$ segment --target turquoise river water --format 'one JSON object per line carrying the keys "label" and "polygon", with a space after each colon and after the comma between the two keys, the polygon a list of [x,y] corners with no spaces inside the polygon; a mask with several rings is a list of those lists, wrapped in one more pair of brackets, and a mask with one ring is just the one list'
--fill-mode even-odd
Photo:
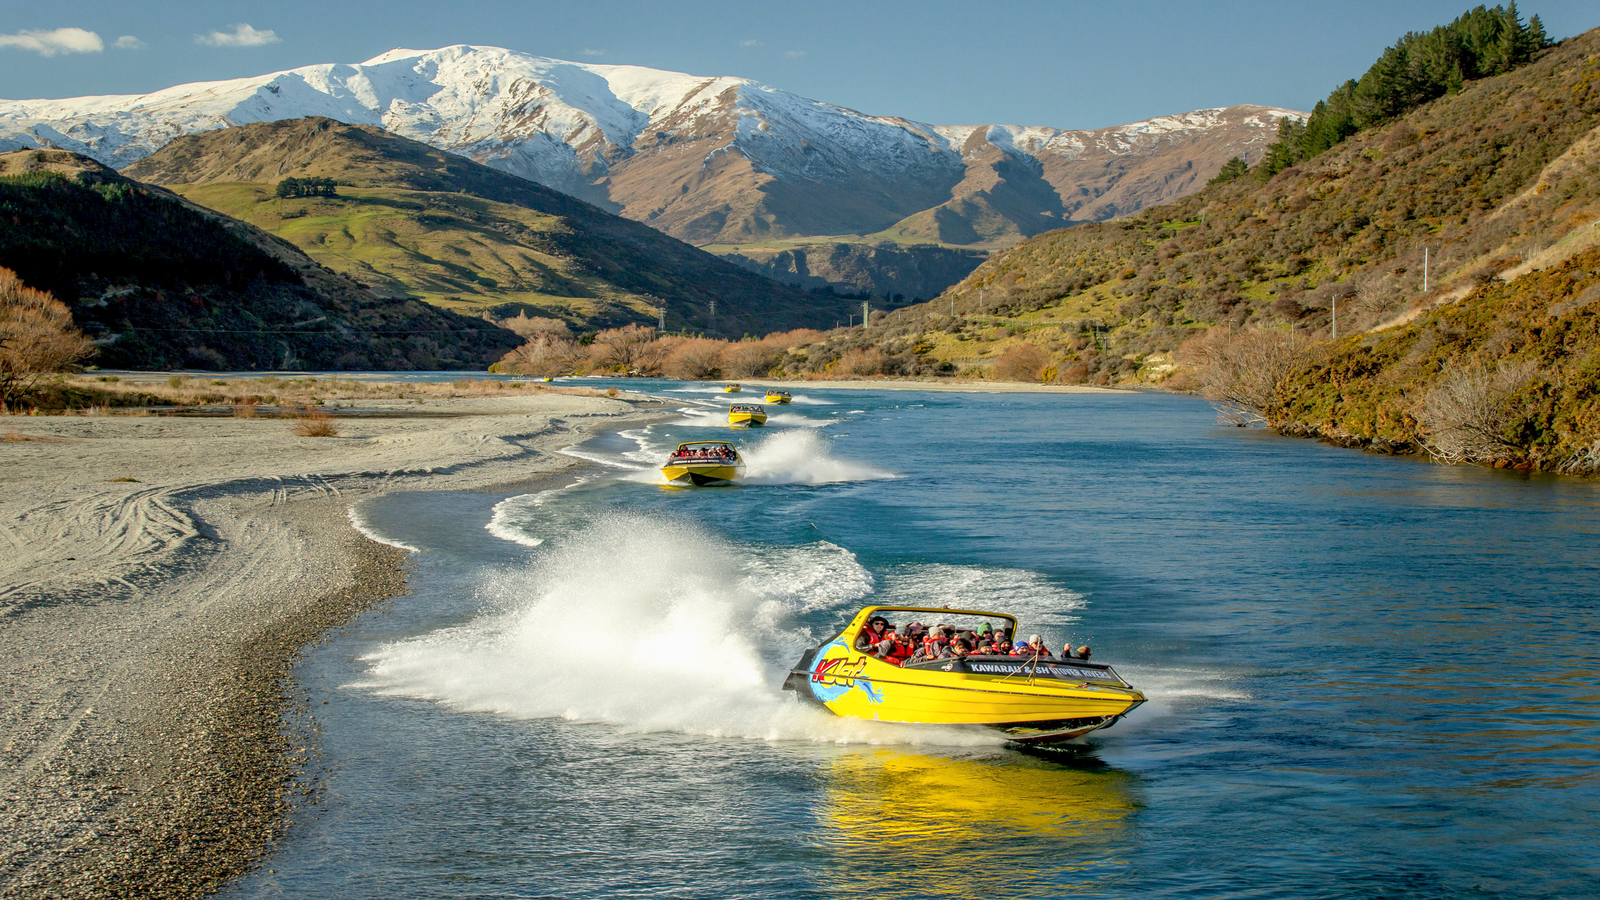
{"label": "turquoise river water", "polygon": [[[681,419],[596,437],[568,452],[595,462],[578,477],[532,491],[397,493],[359,503],[352,514],[369,534],[416,550],[412,590],[311,649],[296,676],[311,702],[316,790],[278,851],[228,897],[781,897],[1597,897],[1600,883],[1600,483],[1432,465],[1218,426],[1206,403],[1164,395],[803,391],[761,431],[728,432],[724,396],[708,385],[635,380],[624,385],[674,399]],[[989,731],[871,724],[803,707],[777,686],[800,652],[872,602],[1005,608],[1056,645],[1085,642],[1151,698],[1125,720],[1061,752],[1025,752]],[[674,442],[731,436],[749,458],[749,482],[733,488],[667,489],[654,469]]]}

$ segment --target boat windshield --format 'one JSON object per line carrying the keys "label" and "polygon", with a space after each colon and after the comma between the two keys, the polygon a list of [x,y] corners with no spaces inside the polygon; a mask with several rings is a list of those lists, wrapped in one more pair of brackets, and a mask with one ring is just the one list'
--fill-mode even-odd
{"label": "boat windshield", "polygon": [[733,446],[728,444],[702,443],[687,443],[681,445],[669,456],[669,461],[731,461],[736,459],[737,455]]}

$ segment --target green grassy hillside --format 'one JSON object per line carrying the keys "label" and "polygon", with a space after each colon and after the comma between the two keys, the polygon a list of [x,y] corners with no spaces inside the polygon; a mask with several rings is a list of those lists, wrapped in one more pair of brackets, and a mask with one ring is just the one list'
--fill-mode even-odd
{"label": "green grassy hillside", "polygon": [[[736,335],[834,323],[850,304],[828,292],[811,293],[764,278],[659,232],[537,184],[372,127],[309,119],[249,125],[182,137],[126,170],[129,175],[169,186],[188,197],[259,226],[290,241],[322,263],[390,295],[414,297],[449,308],[557,317],[582,330],[656,320],[656,306],[665,303],[667,328]],[[272,188],[287,177],[327,177],[340,183],[336,198],[276,199]]]}
{"label": "green grassy hillside", "polygon": [[134,368],[262,369],[273,368],[385,369],[482,367],[520,342],[516,335],[478,320],[439,310],[418,301],[381,298],[321,267],[290,246],[254,228],[193,205],[165,191],[127,179],[89,159],[62,151],[20,151],[0,157],[0,266],[12,269],[30,286],[49,291],[71,308],[75,323],[99,344],[98,365]]}
{"label": "green grassy hillside", "polygon": [[1600,30],[1567,40],[1511,73],[1467,82],[1451,93],[1260,181],[1243,177],[1129,218],[1050,232],[998,253],[937,300],[891,313],[873,332],[835,340],[822,356],[871,343],[908,365],[985,373],[1007,349],[1028,342],[1048,352],[1056,377],[1116,383],[1159,380],[1172,371],[1169,354],[1190,336],[1212,326],[1293,329],[1312,336],[1329,337],[1336,303],[1341,334],[1392,323],[1459,299],[1481,283],[1554,262],[1594,240],[1600,196]]}

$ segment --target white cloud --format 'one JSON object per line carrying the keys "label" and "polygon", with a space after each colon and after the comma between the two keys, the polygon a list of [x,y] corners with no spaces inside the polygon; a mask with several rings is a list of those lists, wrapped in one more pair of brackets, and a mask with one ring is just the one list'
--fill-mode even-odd
{"label": "white cloud", "polygon": [[764,43],[756,39],[751,38],[740,41],[738,45],[745,47],[749,47],[762,46]]}
{"label": "white cloud", "polygon": [[785,54],[788,58],[795,59],[799,59],[806,56],[806,51],[802,50],[790,50]]}
{"label": "white cloud", "polygon": [[117,38],[113,46],[120,49],[142,49],[147,46],[144,42],[135,36],[129,35],[125,35]]}
{"label": "white cloud", "polygon": [[581,51],[582,55],[589,56],[600,56],[605,55],[608,51],[601,49],[596,49],[586,48]]}
{"label": "white cloud", "polygon": [[214,31],[207,35],[195,35],[195,42],[204,45],[220,47],[247,47],[260,46],[279,42],[280,39],[273,30],[258,30],[246,23],[238,23],[233,26],[233,32]]}
{"label": "white cloud", "polygon": [[27,30],[14,34],[0,34],[0,48],[14,48],[36,52],[45,57],[61,54],[101,52],[105,45],[97,33],[78,28],[60,28],[53,30]]}

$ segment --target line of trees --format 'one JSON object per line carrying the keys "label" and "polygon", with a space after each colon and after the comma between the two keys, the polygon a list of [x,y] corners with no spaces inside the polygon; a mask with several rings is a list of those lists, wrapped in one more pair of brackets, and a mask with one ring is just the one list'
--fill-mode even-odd
{"label": "line of trees", "polygon": [[280,199],[306,197],[335,197],[337,184],[332,178],[318,177],[287,177],[278,182],[275,191],[275,196]]}
{"label": "line of trees", "polygon": [[1360,79],[1347,81],[1316,105],[1308,119],[1287,118],[1280,120],[1278,140],[1269,146],[1255,173],[1263,183],[1280,171],[1319,154],[1364,129],[1386,123],[1430,101],[1461,90],[1467,81],[1503,74],[1530,62],[1536,52],[1551,45],[1537,14],[1524,24],[1515,4],[1476,7],[1450,23],[1426,32],[1409,32],[1387,49]]}

